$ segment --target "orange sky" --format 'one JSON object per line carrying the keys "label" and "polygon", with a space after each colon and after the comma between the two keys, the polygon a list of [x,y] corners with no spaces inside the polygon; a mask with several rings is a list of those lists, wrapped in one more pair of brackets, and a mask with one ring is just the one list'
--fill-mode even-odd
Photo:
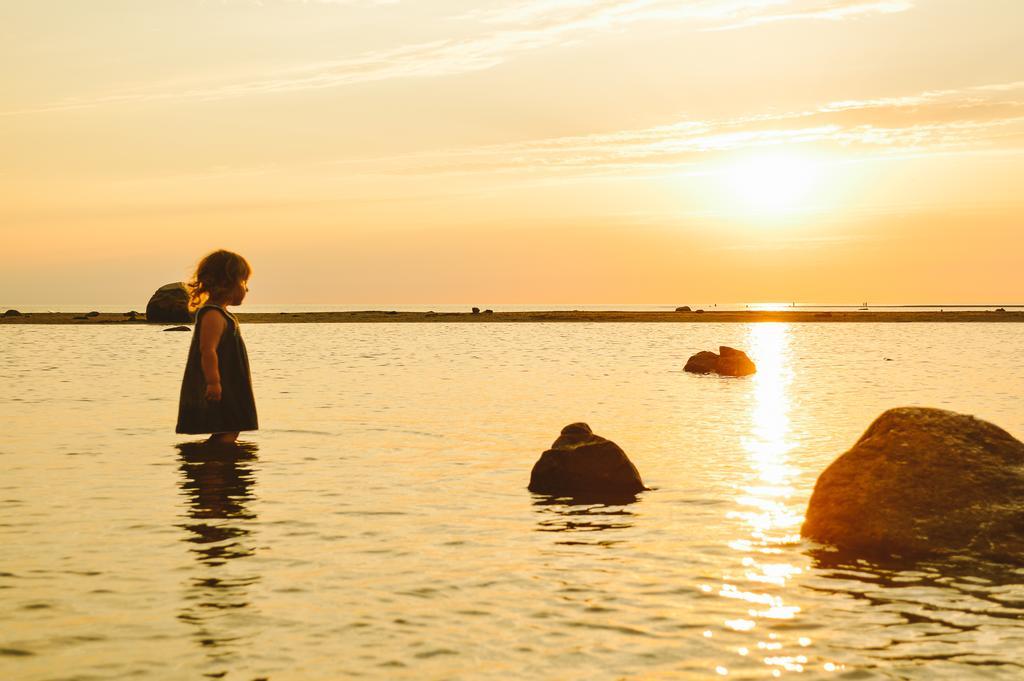
{"label": "orange sky", "polygon": [[251,303],[555,303],[728,301],[1024,303],[1024,40],[1024,4],[1016,0],[487,0],[236,0],[65,1],[0,4],[0,55],[5,71],[0,96],[0,232],[7,257],[0,273],[0,305],[142,301],[162,283],[182,278],[203,252],[222,246],[243,252],[255,265]]}

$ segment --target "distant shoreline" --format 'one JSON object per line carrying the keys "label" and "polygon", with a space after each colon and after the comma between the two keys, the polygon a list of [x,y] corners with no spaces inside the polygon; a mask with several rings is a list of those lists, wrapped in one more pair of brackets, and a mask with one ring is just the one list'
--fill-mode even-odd
{"label": "distant shoreline", "polygon": [[[925,311],[899,311],[890,309],[885,311],[869,310],[821,312],[793,310],[765,311],[761,310],[688,312],[658,311],[568,311],[461,312],[360,311],[253,313],[237,312],[238,319],[244,323],[485,323],[745,323],[772,322],[803,323],[841,323],[988,322],[1024,322],[1024,310],[994,311],[933,310]],[[144,314],[133,320],[122,313],[103,312],[90,317],[79,313],[26,313],[19,316],[0,316],[0,325],[130,325],[173,326],[173,323],[146,322]]]}

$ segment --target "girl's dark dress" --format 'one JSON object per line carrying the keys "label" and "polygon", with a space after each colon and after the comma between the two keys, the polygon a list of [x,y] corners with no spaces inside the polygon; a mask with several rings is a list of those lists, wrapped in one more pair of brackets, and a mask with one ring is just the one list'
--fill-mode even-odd
{"label": "girl's dark dress", "polygon": [[[258,430],[258,425],[247,352],[241,336],[237,319],[220,306],[208,304],[197,310],[195,325],[181,389],[176,433],[199,434]],[[222,394],[220,402],[209,402],[205,399],[206,381],[202,370],[199,340],[202,321],[207,314],[222,314],[228,322],[217,347],[217,353],[221,378]]]}

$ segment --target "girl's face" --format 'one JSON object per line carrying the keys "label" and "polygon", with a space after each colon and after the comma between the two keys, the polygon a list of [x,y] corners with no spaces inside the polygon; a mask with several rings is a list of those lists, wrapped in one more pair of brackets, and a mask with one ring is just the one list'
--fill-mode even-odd
{"label": "girl's face", "polygon": [[230,291],[229,296],[230,301],[228,305],[240,305],[244,299],[248,291],[247,281],[238,281]]}

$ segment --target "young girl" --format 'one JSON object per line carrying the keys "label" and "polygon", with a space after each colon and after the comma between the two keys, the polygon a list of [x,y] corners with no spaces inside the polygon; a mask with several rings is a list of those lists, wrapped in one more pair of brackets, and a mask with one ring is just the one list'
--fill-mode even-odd
{"label": "young girl", "polygon": [[234,443],[240,431],[258,430],[258,425],[247,353],[236,318],[226,310],[227,306],[241,304],[248,290],[247,283],[252,271],[247,261],[236,253],[218,249],[201,260],[189,285],[191,307],[197,307],[194,330],[181,389],[176,433],[210,434],[209,443]]}

